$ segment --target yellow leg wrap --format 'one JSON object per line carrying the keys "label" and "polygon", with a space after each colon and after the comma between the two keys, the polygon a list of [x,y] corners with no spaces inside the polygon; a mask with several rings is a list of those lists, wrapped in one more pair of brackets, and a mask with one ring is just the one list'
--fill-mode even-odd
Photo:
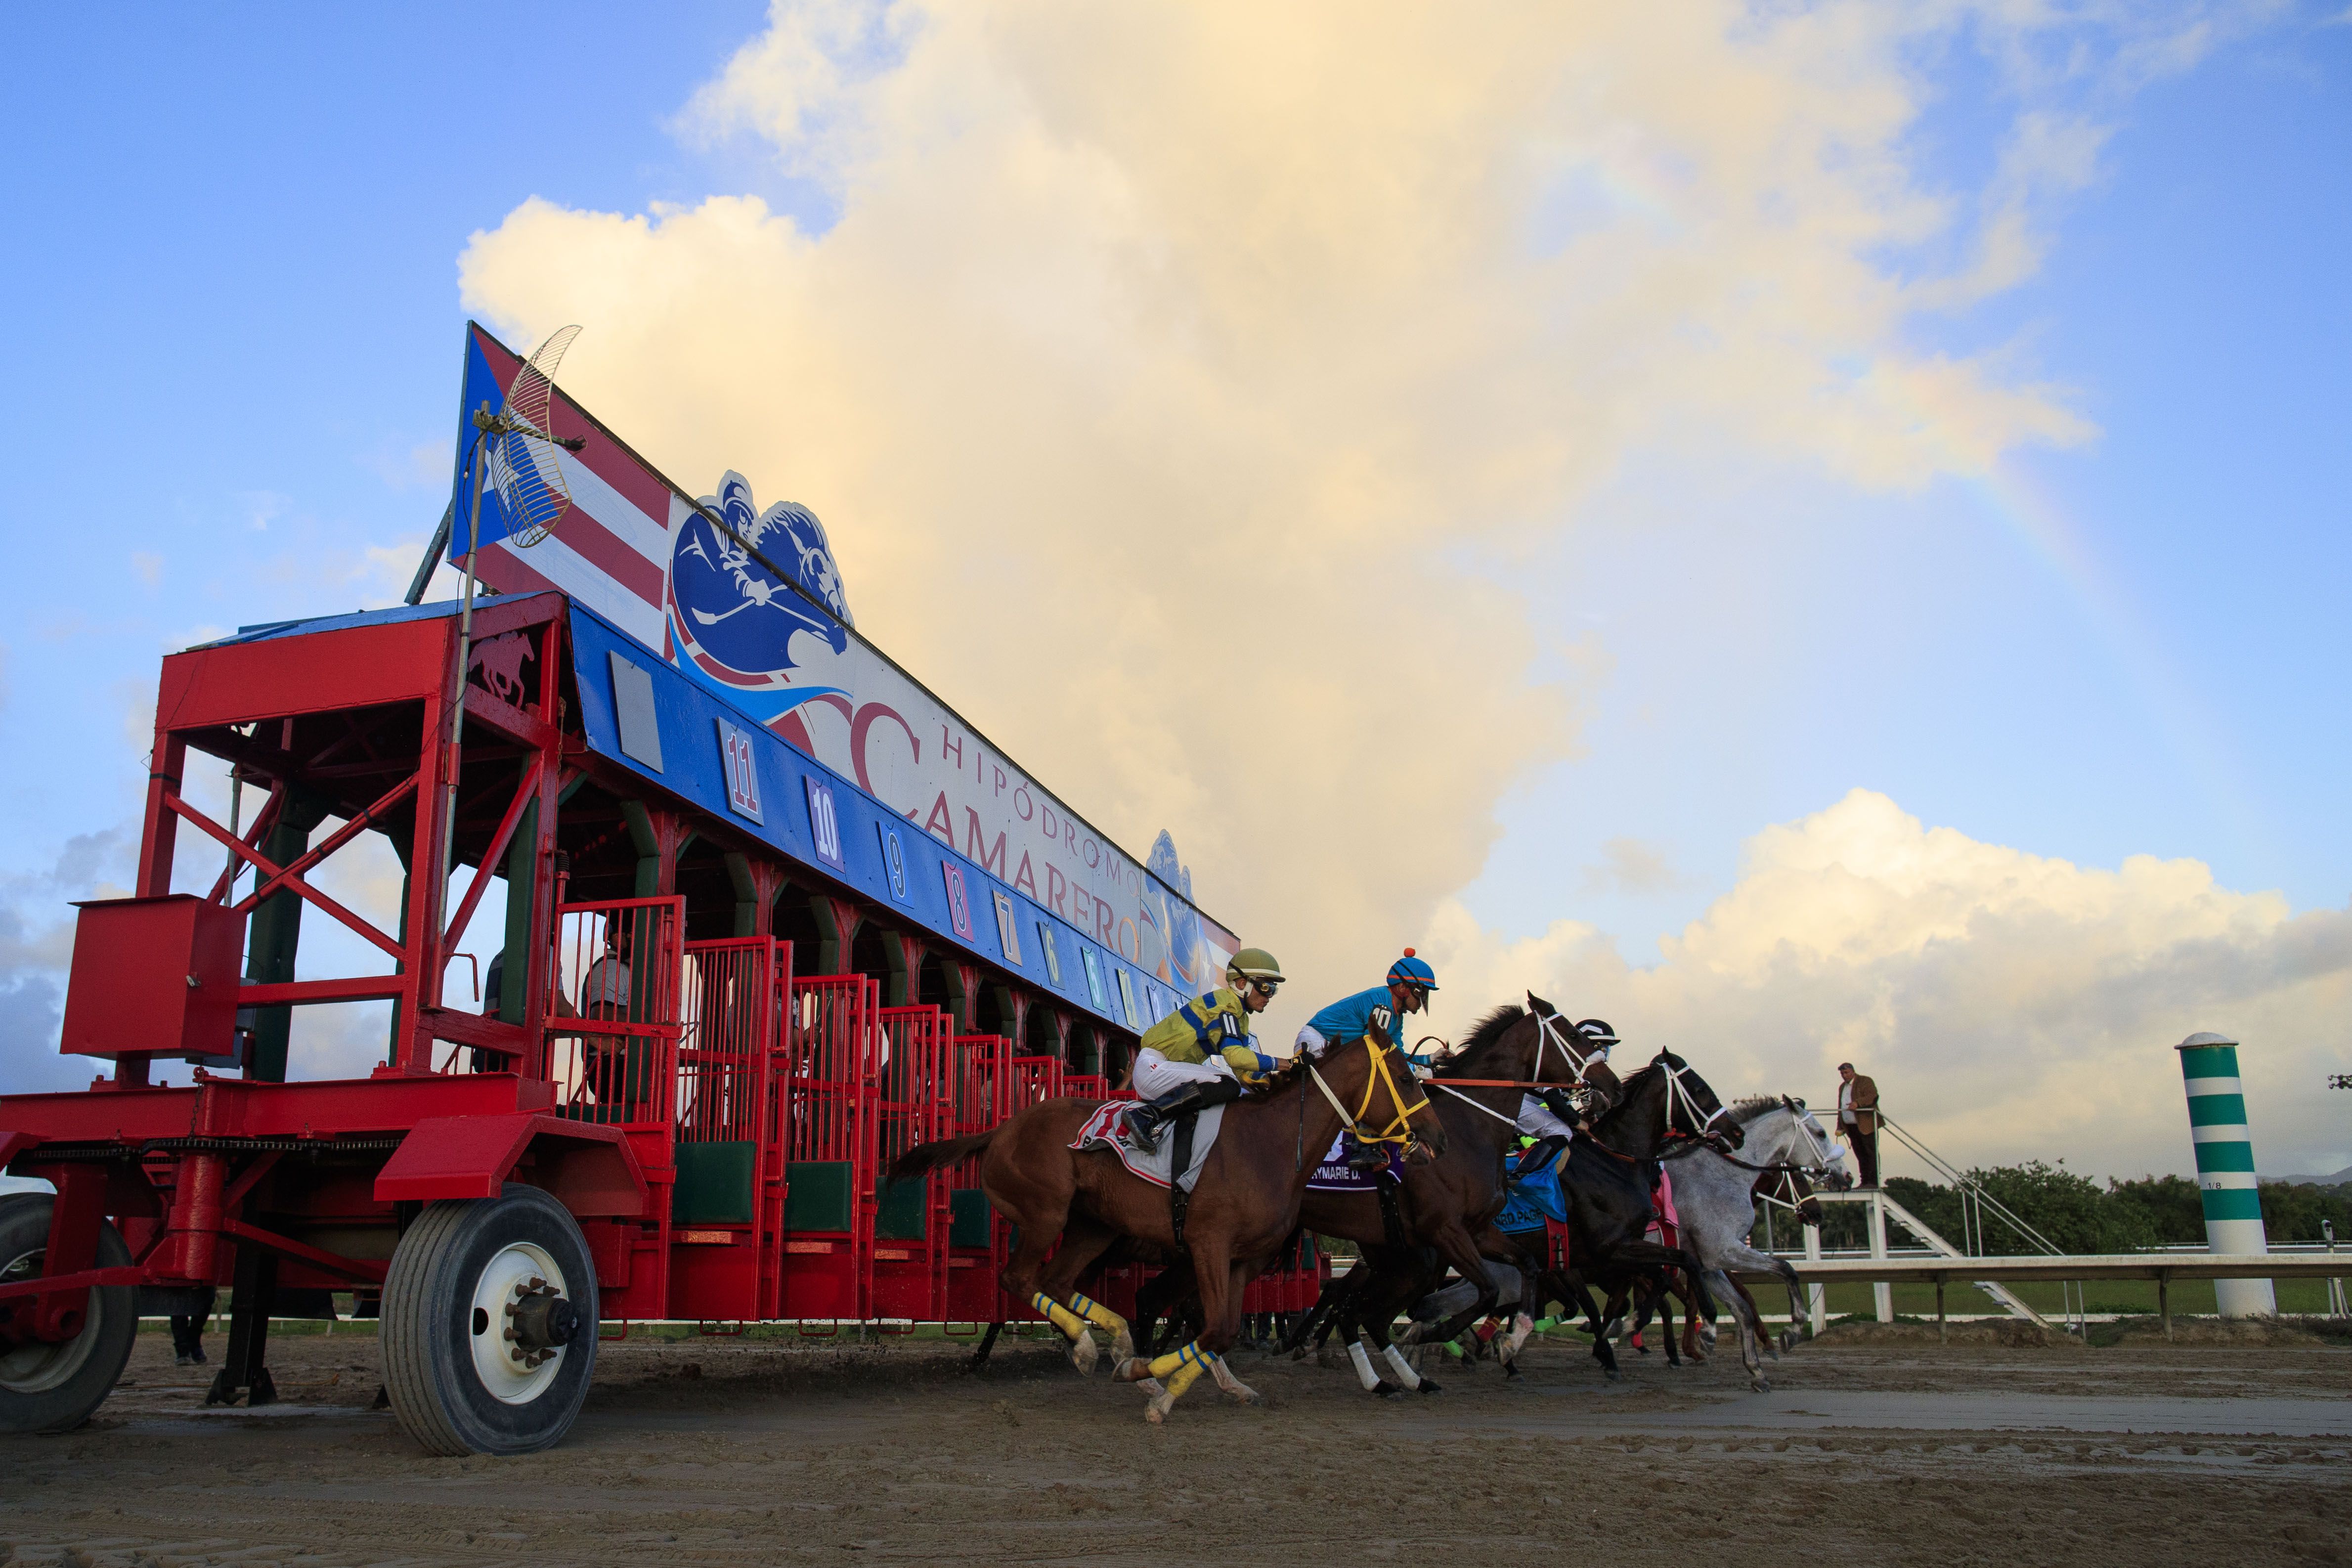
{"label": "yellow leg wrap", "polygon": [[1194,1359],[1165,1380],[1166,1397],[1171,1403],[1181,1396],[1202,1374],[1206,1365],[1202,1360]]}
{"label": "yellow leg wrap", "polygon": [[1074,1342],[1086,1333],[1086,1325],[1082,1319],[1042,1292],[1033,1293],[1030,1305]]}
{"label": "yellow leg wrap", "polygon": [[1204,1354],[1199,1350],[1196,1342],[1154,1359],[1150,1364],[1150,1376],[1164,1381],[1179,1374],[1187,1387],[1193,1377],[1197,1377],[1204,1363]]}
{"label": "yellow leg wrap", "polygon": [[1127,1321],[1117,1313],[1082,1293],[1075,1293],[1069,1301],[1071,1309],[1087,1321],[1115,1333],[1128,1328]]}

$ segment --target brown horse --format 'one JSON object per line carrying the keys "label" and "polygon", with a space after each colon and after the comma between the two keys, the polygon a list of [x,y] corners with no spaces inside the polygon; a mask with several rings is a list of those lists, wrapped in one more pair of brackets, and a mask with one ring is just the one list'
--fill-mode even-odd
{"label": "brown horse", "polygon": [[[1444,1156],[1407,1170],[1397,1196],[1397,1253],[1378,1196],[1370,1192],[1307,1191],[1301,1205],[1301,1223],[1317,1235],[1355,1242],[1370,1266],[1391,1261],[1397,1281],[1394,1291],[1375,1300],[1365,1293],[1365,1279],[1345,1288],[1336,1279],[1286,1342],[1295,1348],[1336,1319],[1345,1323],[1344,1342],[1360,1380],[1370,1393],[1396,1391],[1373,1368],[1383,1360],[1404,1388],[1437,1392],[1391,1344],[1388,1331],[1397,1306],[1431,1268],[1449,1266],[1483,1290],[1437,1338],[1449,1338],[1493,1309],[1496,1297],[1475,1239],[1505,1206],[1507,1158],[1517,1150],[1516,1121],[1525,1084],[1573,1085],[1591,1068],[1608,1072],[1550,1004],[1529,994],[1528,1008],[1506,1003],[1480,1020],[1460,1047],[1443,1058],[1423,1083],[1448,1134]],[[1191,1273],[1181,1263],[1152,1279],[1138,1295],[1139,1317],[1147,1328],[1164,1306],[1182,1299],[1193,1289]],[[1433,1265],[1422,1249],[1434,1250]]]}
{"label": "brown horse", "polygon": [[[1113,1332],[1120,1378],[1146,1384],[1149,1420],[1158,1423],[1204,1369],[1233,1396],[1255,1404],[1258,1397],[1227,1371],[1221,1355],[1239,1336],[1244,1286],[1296,1230],[1307,1179],[1323,1152],[1344,1128],[1363,1142],[1401,1148],[1415,1163],[1444,1152],[1445,1133],[1401,1052],[1382,1040],[1369,1039],[1331,1051],[1322,1061],[1296,1058],[1244,1099],[1230,1104],[1181,1219],[1168,1189],[1134,1176],[1108,1150],[1069,1148],[1098,1102],[1064,1098],[1028,1108],[982,1135],[917,1145],[892,1164],[888,1180],[909,1180],[982,1153],[981,1184],[993,1208],[1017,1227],[1019,1241],[999,1280],[1008,1297],[1027,1301],[1071,1339],[1073,1363],[1090,1373],[1098,1353],[1086,1326],[1089,1321]],[[1084,1271],[1123,1236],[1177,1254],[1188,1251],[1201,1292],[1203,1331],[1181,1350],[1148,1362],[1134,1355],[1131,1330],[1114,1311],[1073,1290]]]}

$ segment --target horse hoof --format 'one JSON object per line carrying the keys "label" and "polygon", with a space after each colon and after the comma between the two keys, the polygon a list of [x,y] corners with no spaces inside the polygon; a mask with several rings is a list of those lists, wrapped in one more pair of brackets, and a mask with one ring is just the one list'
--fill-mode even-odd
{"label": "horse hoof", "polygon": [[1435,1394],[1443,1392],[1442,1387],[1423,1376],[1418,1386],[1418,1392],[1424,1394]]}
{"label": "horse hoof", "polygon": [[1114,1365],[1133,1359],[1136,1353],[1136,1346],[1131,1334],[1127,1329],[1121,1329],[1115,1337],[1111,1350]]}
{"label": "horse hoof", "polygon": [[1149,1362],[1130,1355],[1115,1366],[1113,1376],[1116,1381],[1134,1383],[1148,1381],[1150,1377]]}
{"label": "horse hoof", "polygon": [[1770,1385],[1768,1380],[1759,1376],[1751,1381],[1754,1391],[1760,1393],[1769,1391]]}
{"label": "horse hoof", "polygon": [[1092,1374],[1100,1358],[1100,1351],[1088,1334],[1073,1342],[1071,1352],[1071,1361],[1082,1376]]}

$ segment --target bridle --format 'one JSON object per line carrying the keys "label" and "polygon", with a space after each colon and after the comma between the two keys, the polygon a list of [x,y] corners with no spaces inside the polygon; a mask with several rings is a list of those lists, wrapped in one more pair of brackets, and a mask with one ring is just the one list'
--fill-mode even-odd
{"label": "bridle", "polygon": [[[1551,1031],[1560,1013],[1539,1013],[1529,1007],[1528,1016],[1536,1020],[1536,1065],[1528,1069],[1526,1084],[1517,1084],[1511,1079],[1471,1079],[1459,1087],[1441,1079],[1422,1079],[1432,1089],[1442,1089],[1471,1110],[1517,1130],[1520,1120],[1483,1105],[1463,1093],[1463,1089],[1558,1089],[1600,1094],[1600,1089],[1585,1082],[1585,1070],[1593,1063],[1609,1061],[1609,1047],[1598,1047],[1580,1057],[1566,1037],[1576,1034],[1576,1030]],[[1573,1071],[1566,1084],[1546,1084],[1543,1080],[1543,1052],[1559,1050]]]}
{"label": "bridle", "polygon": [[[1430,1106],[1425,1094],[1408,1106],[1389,1062],[1389,1050],[1375,1044],[1370,1036],[1360,1037],[1370,1058],[1370,1069],[1365,1081],[1362,1106],[1351,1113],[1328,1084],[1311,1058],[1306,1064],[1308,1076],[1339,1115],[1360,1145],[1397,1145],[1400,1157],[1406,1157],[1422,1145],[1412,1126],[1412,1118]],[[1381,1130],[1373,1131],[1366,1119],[1371,1114],[1376,1088],[1386,1088],[1395,1114]]]}
{"label": "bridle", "polygon": [[[1685,1075],[1693,1071],[1686,1063],[1678,1064],[1669,1053],[1662,1051],[1653,1065],[1662,1068],[1667,1076],[1669,1102],[1665,1133],[1667,1139],[1686,1138],[1700,1142],[1710,1142],[1721,1136],[1714,1131],[1715,1124],[1727,1115],[1727,1108],[1719,1103],[1712,1113],[1704,1113],[1696,1098],[1683,1080]],[[1677,1100],[1684,1107],[1689,1119],[1696,1124],[1696,1132],[1677,1132],[1675,1126],[1674,1108]]]}

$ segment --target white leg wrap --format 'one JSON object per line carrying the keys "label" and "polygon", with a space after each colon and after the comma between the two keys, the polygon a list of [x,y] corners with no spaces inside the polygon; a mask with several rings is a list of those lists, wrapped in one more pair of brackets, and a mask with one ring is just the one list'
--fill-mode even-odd
{"label": "white leg wrap", "polygon": [[1364,1345],[1360,1342],[1349,1343],[1348,1353],[1362,1386],[1368,1392],[1377,1390],[1381,1380],[1373,1369]]}
{"label": "white leg wrap", "polygon": [[1261,1396],[1250,1386],[1243,1383],[1232,1373],[1221,1356],[1211,1356],[1209,1360],[1210,1370],[1222,1391],[1230,1396],[1247,1404],[1255,1405],[1263,1403]]}
{"label": "white leg wrap", "polygon": [[1418,1389],[1422,1381],[1404,1355],[1393,1343],[1384,1348],[1385,1358],[1397,1373],[1399,1382],[1408,1390]]}
{"label": "white leg wrap", "polygon": [[1535,1319],[1523,1310],[1515,1316],[1511,1331],[1505,1340],[1504,1346],[1499,1353],[1500,1359],[1508,1363],[1516,1361],[1535,1327]]}

